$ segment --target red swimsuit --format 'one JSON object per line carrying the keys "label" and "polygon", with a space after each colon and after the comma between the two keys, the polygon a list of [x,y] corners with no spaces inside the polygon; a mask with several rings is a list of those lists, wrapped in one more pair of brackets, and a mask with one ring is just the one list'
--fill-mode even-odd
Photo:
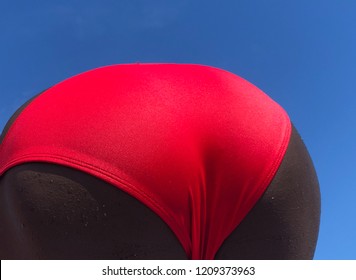
{"label": "red swimsuit", "polygon": [[195,65],[163,64],[133,64],[103,67],[70,78],[52,87],[33,100],[20,114],[7,132],[0,146],[0,175],[13,166],[29,162],[48,162],[75,168],[95,176],[130,194],[149,207],[168,224],[183,246],[190,259],[212,259],[223,242],[247,214],[265,191],[279,167],[289,142],[291,127],[290,121],[284,110],[256,87],[239,77],[228,72],[210,67]]}

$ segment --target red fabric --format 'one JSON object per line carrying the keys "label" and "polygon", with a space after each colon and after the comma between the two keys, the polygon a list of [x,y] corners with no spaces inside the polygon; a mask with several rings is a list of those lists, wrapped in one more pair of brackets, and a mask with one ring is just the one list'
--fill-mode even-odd
{"label": "red fabric", "polygon": [[280,165],[289,141],[291,126],[288,116],[282,108],[256,87],[239,77],[228,72],[207,66],[170,64],[133,64],[103,67],[75,76],[56,85],[35,99],[19,116],[13,124],[0,147],[0,175],[11,167],[28,162],[48,162],[72,167],[98,177],[127,192],[152,209],[167,223],[180,241],[190,259],[212,259],[223,242],[247,214],[266,189]]}

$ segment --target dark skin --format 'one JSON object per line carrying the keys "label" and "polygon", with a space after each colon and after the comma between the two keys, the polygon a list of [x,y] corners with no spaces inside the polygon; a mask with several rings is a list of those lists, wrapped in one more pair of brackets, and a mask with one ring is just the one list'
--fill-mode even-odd
{"label": "dark skin", "polygon": [[[62,166],[44,163],[29,163],[13,167],[0,178],[0,259],[187,259],[186,254],[176,237],[167,225],[151,210],[131,196],[109,184],[85,173]],[[285,156],[276,175],[264,194],[243,221],[223,243],[216,255],[216,259],[312,259],[315,251],[320,221],[320,195],[317,177],[310,157],[297,131],[293,128],[292,136]]]}

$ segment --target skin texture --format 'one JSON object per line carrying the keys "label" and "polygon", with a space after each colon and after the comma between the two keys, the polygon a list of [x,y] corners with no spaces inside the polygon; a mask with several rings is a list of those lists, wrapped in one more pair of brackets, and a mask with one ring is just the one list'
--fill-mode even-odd
{"label": "skin texture", "polygon": [[[178,240],[169,228],[155,213],[138,201],[115,187],[85,173],[61,166],[43,163],[30,163],[17,166],[11,169],[0,178],[0,259],[186,259],[186,255]],[[311,259],[314,254],[318,235],[320,216],[320,197],[318,181],[311,159],[297,131],[293,127],[292,136],[285,157],[277,173],[265,193],[242,222],[223,243],[216,255],[216,259]]]}

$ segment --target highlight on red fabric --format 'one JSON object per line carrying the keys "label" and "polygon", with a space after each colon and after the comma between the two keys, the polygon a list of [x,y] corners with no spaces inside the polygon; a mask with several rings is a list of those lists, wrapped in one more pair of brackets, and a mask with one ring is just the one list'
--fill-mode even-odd
{"label": "highlight on red fabric", "polygon": [[52,87],[38,97],[24,109],[12,125],[0,146],[0,175],[16,165],[31,162],[46,162],[62,165],[80,170],[97,177],[128,193],[149,207],[167,223],[181,243],[188,257],[192,259],[212,259],[223,242],[244,218],[265,191],[279,167],[289,142],[291,127],[290,121],[284,110],[263,92],[245,80],[229,72],[208,66],[179,64],[127,64],[98,68],[70,78]]}

